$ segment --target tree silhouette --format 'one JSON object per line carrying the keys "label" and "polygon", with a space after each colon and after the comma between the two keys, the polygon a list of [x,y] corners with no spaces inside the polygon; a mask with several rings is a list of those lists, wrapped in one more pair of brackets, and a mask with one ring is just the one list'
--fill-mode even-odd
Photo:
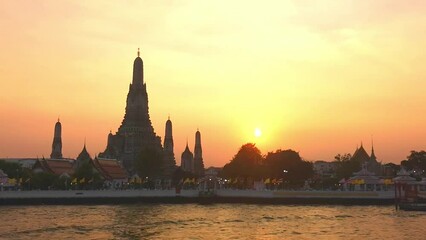
{"label": "tree silhouette", "polygon": [[229,163],[224,166],[221,175],[224,177],[231,178],[238,177],[249,178],[247,177],[260,178],[265,175],[265,169],[263,165],[264,158],[263,158],[259,149],[252,143],[247,143],[240,148],[238,152]]}
{"label": "tree silhouette", "polygon": [[19,163],[11,162],[7,162],[3,160],[0,160],[0,169],[4,171],[8,176],[10,178],[17,178],[22,177],[20,173],[22,173],[22,167]]}
{"label": "tree silhouette", "polygon": [[300,186],[304,184],[304,181],[312,177],[314,173],[313,170],[313,166],[311,162],[305,161],[300,157],[299,153],[290,149],[288,150],[276,150],[278,151],[268,153],[265,159],[265,164],[268,170],[268,175],[273,178],[283,178],[284,181],[288,181],[291,185],[295,185]]}
{"label": "tree silhouette", "polygon": [[413,151],[415,150],[411,151],[409,156],[407,156],[407,160],[405,160],[401,161],[401,166],[402,166],[409,170],[415,170],[426,171],[426,152],[422,150],[420,151]]}
{"label": "tree silhouette", "polygon": [[162,168],[162,163],[163,157],[162,152],[152,148],[144,148],[141,152],[139,156],[139,158],[135,165],[137,171],[140,177],[157,178],[161,176]]}
{"label": "tree silhouette", "polygon": [[353,173],[358,171],[361,170],[361,163],[357,161],[352,158],[351,154],[347,153],[348,154],[338,154],[335,156],[336,168],[336,175],[337,181],[338,181],[343,178],[347,179],[352,176]]}

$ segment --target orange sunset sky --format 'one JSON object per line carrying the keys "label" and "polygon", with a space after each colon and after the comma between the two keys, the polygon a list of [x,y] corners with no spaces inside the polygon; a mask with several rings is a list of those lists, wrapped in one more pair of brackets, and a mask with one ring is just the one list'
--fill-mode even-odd
{"label": "orange sunset sky", "polygon": [[[304,0],[280,1],[53,1],[0,1],[0,8],[0,157],[41,157],[50,155],[54,125],[59,115],[63,126],[63,156],[75,158],[82,148],[86,137],[88,151],[93,155],[105,150],[108,131],[117,131],[124,115],[125,101],[132,75],[132,64],[139,46],[144,64],[151,119],[156,133],[164,139],[165,123],[169,114],[173,123],[176,162],[180,165],[180,157],[187,140],[193,152],[195,133],[199,127],[202,137],[204,162],[206,166],[221,166],[228,162],[245,142],[255,142],[263,153],[281,148],[297,150],[305,160],[332,160],[337,153],[353,153],[360,141],[370,152],[372,135],[378,161],[398,163],[408,155],[410,150],[426,150],[426,1],[396,1],[386,0],[364,1],[308,1]],[[261,128],[262,136],[255,137],[254,128]]]}

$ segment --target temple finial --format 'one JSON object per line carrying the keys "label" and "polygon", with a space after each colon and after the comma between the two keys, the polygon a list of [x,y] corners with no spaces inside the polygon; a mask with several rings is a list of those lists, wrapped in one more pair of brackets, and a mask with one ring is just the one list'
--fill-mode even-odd
{"label": "temple finial", "polygon": [[139,58],[140,56],[140,48],[138,48],[137,55]]}

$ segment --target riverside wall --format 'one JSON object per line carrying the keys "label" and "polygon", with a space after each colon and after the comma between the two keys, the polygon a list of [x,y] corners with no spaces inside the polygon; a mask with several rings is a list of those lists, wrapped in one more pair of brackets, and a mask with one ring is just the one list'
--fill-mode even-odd
{"label": "riverside wall", "polygon": [[298,204],[365,205],[389,205],[394,204],[394,193],[391,191],[387,192],[383,191],[378,192],[370,191],[267,191],[245,190],[236,190],[226,189],[213,192],[201,192],[198,190],[182,190],[178,192],[174,189],[170,190],[82,190],[56,191],[52,190],[48,191],[0,191],[0,205],[32,205],[55,204],[67,205],[90,204],[177,204],[193,203],[204,204],[224,203],[269,204]]}

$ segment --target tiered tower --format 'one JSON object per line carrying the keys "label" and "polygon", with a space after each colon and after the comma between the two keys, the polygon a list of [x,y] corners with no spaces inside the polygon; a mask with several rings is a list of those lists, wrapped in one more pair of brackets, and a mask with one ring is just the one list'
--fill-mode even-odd
{"label": "tiered tower", "polygon": [[108,137],[108,144],[106,150],[98,156],[100,157],[113,158],[118,159],[124,166],[129,173],[135,173],[135,163],[138,159],[142,150],[145,148],[153,149],[159,152],[163,151],[161,144],[161,140],[154,131],[149,115],[148,100],[148,96],[144,79],[144,73],[143,62],[138,48],[137,58],[134,61],[132,82],[129,86],[129,91],[127,97],[125,113],[122,123],[118,130],[115,134],[110,133]]}
{"label": "tiered tower", "polygon": [[168,177],[172,176],[174,172],[176,167],[176,163],[174,153],[174,147],[172,131],[172,123],[169,116],[169,118],[166,122],[165,131],[164,146],[163,144],[164,148],[163,154],[164,152],[163,159],[164,157],[163,166],[163,170],[164,176]]}
{"label": "tiered tower", "polygon": [[201,139],[201,135],[198,129],[195,135],[195,139],[194,156],[194,174],[198,176],[203,176],[204,174],[204,166],[202,154]]}
{"label": "tiered tower", "polygon": [[59,118],[57,122],[55,125],[54,132],[54,136],[52,146],[52,151],[50,157],[52,159],[60,159],[63,157],[62,154],[62,149],[61,130],[61,124]]}

